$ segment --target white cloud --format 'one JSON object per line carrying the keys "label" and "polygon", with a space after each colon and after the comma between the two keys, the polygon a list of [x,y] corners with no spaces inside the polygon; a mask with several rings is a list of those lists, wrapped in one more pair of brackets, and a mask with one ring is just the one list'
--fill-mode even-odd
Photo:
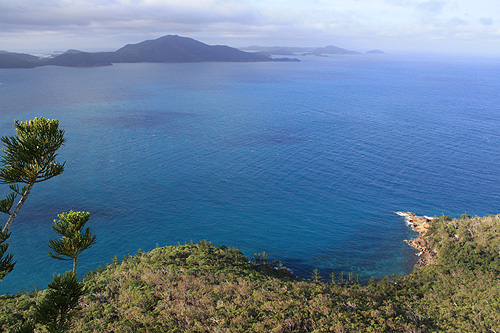
{"label": "white cloud", "polygon": [[497,33],[500,29],[500,3],[495,0],[476,0],[472,3],[467,0],[304,0],[183,0],[71,0],[0,0],[0,36],[2,48],[17,49],[28,49],[31,43],[44,44],[52,48],[57,41],[61,43],[60,48],[82,48],[94,46],[100,48],[117,48],[128,42],[134,42],[171,33],[199,38],[205,42],[240,46],[260,43],[270,45],[298,45],[321,46],[341,41],[348,44],[339,46],[359,49],[364,47],[361,43],[375,44],[378,39],[386,45],[400,46],[405,43],[410,47],[413,43],[443,38],[454,38],[453,43],[473,39],[490,41],[498,37]]}
{"label": "white cloud", "polygon": [[447,1],[431,0],[430,1],[422,2],[417,4],[415,8],[418,11],[427,14],[441,14],[443,10],[447,3]]}
{"label": "white cloud", "polygon": [[493,19],[491,18],[482,17],[479,19],[479,23],[485,26],[489,26],[493,25]]}

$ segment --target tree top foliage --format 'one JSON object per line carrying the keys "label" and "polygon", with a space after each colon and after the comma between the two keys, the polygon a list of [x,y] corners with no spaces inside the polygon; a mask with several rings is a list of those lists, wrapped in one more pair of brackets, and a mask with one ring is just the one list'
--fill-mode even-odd
{"label": "tree top foliage", "polygon": [[85,250],[93,246],[96,242],[96,236],[90,232],[90,228],[83,229],[90,218],[90,213],[79,211],[77,212],[71,211],[67,213],[58,214],[59,220],[54,220],[52,229],[62,237],[58,239],[49,239],[49,247],[52,251],[48,254],[53,258],[61,260],[77,260],[77,257]]}
{"label": "tree top foliage", "polygon": [[59,128],[59,121],[56,119],[50,120],[42,117],[24,122],[15,120],[14,126],[17,135],[13,136],[2,136],[1,141],[5,144],[2,150],[5,154],[0,161],[1,165],[0,172],[0,183],[9,184],[22,182],[20,183],[32,184],[47,180],[60,174],[64,171],[64,163],[60,163],[56,161],[57,151],[65,142],[64,135],[64,130]]}

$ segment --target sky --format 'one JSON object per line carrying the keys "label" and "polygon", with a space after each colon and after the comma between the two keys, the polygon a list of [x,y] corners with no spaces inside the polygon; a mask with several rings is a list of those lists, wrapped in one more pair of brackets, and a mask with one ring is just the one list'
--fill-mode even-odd
{"label": "sky", "polygon": [[75,49],[86,51],[114,51],[125,45],[172,34],[193,38],[211,45],[228,45],[234,47],[241,47],[253,45],[270,46],[299,46],[316,47],[332,45],[362,52],[373,49],[379,49],[391,53],[450,53],[500,56],[500,0],[250,0],[0,0],[0,50],[15,52],[48,52]]}

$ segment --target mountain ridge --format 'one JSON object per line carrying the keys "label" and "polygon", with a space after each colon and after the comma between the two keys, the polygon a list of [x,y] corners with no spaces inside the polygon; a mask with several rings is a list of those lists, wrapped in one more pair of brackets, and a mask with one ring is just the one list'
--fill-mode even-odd
{"label": "mountain ridge", "polygon": [[191,38],[174,35],[168,35],[152,40],[147,40],[134,44],[128,44],[113,52],[86,52],[75,50],[69,50],[59,55],[46,59],[27,54],[7,52],[0,53],[0,68],[31,68],[50,65],[69,67],[88,67],[107,66],[117,63],[182,63],[205,62],[261,62],[284,61],[300,61],[296,59],[274,59],[268,56],[256,53],[245,52],[225,45],[208,45]]}

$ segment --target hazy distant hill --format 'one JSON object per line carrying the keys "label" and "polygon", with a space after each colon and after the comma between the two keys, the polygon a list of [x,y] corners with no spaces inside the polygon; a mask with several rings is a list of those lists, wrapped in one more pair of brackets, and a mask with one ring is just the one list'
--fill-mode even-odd
{"label": "hazy distant hill", "polygon": [[43,63],[45,65],[51,65],[71,67],[88,67],[103,66],[112,65],[111,58],[111,52],[91,53],[74,50],[69,50],[62,54],[50,59],[45,60]]}
{"label": "hazy distant hill", "polygon": [[254,45],[249,47],[240,48],[241,50],[249,52],[257,52],[268,56],[275,55],[284,55],[288,56],[299,55],[305,53],[312,53],[315,48],[299,47],[292,47],[280,46],[266,47]]}
{"label": "hazy distant hill", "polygon": [[32,68],[38,66],[40,66],[41,62],[40,58],[27,54],[7,52],[5,51],[0,51],[0,68]]}
{"label": "hazy distant hill", "polygon": [[373,50],[372,50],[365,52],[368,54],[386,54],[382,51],[377,49]]}
{"label": "hazy distant hill", "polygon": [[29,55],[4,52],[0,53],[0,68],[25,68],[49,65],[72,67],[83,67],[104,66],[116,63],[181,63],[204,62],[253,62],[276,61],[299,61],[295,59],[274,59],[262,54],[245,52],[231,47],[218,45],[211,46],[190,38],[173,35],[168,35],[157,39],[144,41],[136,44],[129,44],[114,52],[101,52],[93,53],[71,50],[48,59],[42,59]]}
{"label": "hazy distant hill", "polygon": [[325,47],[319,48],[314,49],[313,54],[317,55],[330,54],[346,54],[350,55],[361,54],[359,53],[360,52],[347,50],[342,48],[330,45]]}
{"label": "hazy distant hill", "polygon": [[317,55],[315,56],[334,54],[343,54],[352,55],[361,54],[358,52],[349,50],[334,46],[328,46],[316,48],[312,47],[291,47],[275,46],[271,47],[255,46],[256,45],[248,47],[242,48],[240,49],[246,51],[258,52],[264,55],[270,56],[273,55],[285,55],[289,56],[300,55]]}

